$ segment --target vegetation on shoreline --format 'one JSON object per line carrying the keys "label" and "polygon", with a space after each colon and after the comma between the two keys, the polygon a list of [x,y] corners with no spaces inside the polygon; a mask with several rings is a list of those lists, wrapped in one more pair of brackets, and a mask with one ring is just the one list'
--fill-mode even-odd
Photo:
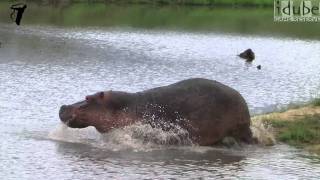
{"label": "vegetation on shoreline", "polygon": [[310,103],[314,106],[320,106],[320,98],[317,98],[315,99]]}
{"label": "vegetation on shoreline", "polygon": [[302,146],[311,145],[315,145],[320,144],[320,115],[315,115],[311,116],[307,116],[296,119],[298,120],[291,121],[293,120],[284,121],[273,119],[269,120],[273,127],[276,131],[276,138],[281,141],[287,143],[291,145]]}
{"label": "vegetation on shoreline", "polygon": [[[213,6],[217,5],[224,6],[271,6],[273,5],[273,1],[267,0],[119,0],[123,2],[140,3],[150,3],[167,4],[171,4],[190,5],[198,5]],[[113,0],[108,0],[111,1],[115,1]]]}
{"label": "vegetation on shoreline", "polygon": [[[242,6],[246,7],[250,6],[259,7],[273,6],[273,1],[271,0],[43,0],[40,2],[55,3],[61,3],[82,2],[101,2],[116,3],[137,4],[152,4],[173,5],[182,5],[201,6],[229,6],[233,7]],[[28,0],[36,2],[41,0]]]}
{"label": "vegetation on shoreline", "polygon": [[[23,17],[22,25],[44,25],[64,27],[78,27],[121,28],[130,28],[154,30],[167,30],[193,32],[210,32],[228,34],[237,34],[253,36],[260,36],[285,37],[302,39],[319,40],[319,35],[320,27],[318,23],[275,23],[273,20],[273,8],[229,8],[225,7],[187,6],[173,6],[149,5],[101,3],[84,3],[56,4],[52,3],[48,4],[38,1],[33,3],[29,2],[28,7]],[[4,1],[0,3],[0,23],[12,23],[10,16],[11,11],[9,7],[12,3]]]}
{"label": "vegetation on shoreline", "polygon": [[264,124],[269,124],[272,126],[273,132],[277,141],[286,143],[297,147],[304,148],[313,152],[320,154],[320,99],[314,99],[310,104],[306,106],[288,110],[283,112],[266,114],[267,115],[261,115],[253,118],[254,121],[258,120],[262,120]]}

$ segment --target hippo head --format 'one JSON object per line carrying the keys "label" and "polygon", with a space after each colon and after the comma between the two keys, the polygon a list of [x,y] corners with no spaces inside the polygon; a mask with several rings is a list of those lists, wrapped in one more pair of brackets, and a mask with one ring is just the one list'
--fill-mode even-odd
{"label": "hippo head", "polygon": [[252,62],[255,58],[255,54],[254,53],[251,49],[248,49],[238,55],[240,56],[240,57],[247,60],[248,62]]}
{"label": "hippo head", "polygon": [[61,106],[59,113],[60,120],[68,126],[72,128],[84,128],[89,126],[93,126],[100,132],[105,132],[109,130],[114,126],[115,116],[114,110],[108,106],[108,102],[110,98],[111,94],[110,92],[99,92],[92,95],[86,96],[85,100],[69,105],[65,105]]}

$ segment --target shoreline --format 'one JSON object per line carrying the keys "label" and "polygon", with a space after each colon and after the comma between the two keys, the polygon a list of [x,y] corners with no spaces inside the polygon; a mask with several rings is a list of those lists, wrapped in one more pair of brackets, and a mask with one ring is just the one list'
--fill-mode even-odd
{"label": "shoreline", "polygon": [[255,132],[255,129],[263,130],[266,132],[258,135],[262,142],[260,143],[267,145],[272,145],[279,142],[291,145],[320,155],[320,99],[317,99],[312,102],[306,105],[294,108],[290,108],[282,112],[276,112],[270,113],[254,116],[251,119],[253,132]]}
{"label": "shoreline", "polygon": [[[229,1],[223,0],[66,0],[62,1],[58,0],[43,0],[45,1],[40,1],[42,2],[56,4],[80,3],[102,3],[123,4],[139,4],[160,5],[167,5],[188,6],[202,6],[215,7],[213,6],[226,7],[234,8],[241,7],[258,7],[262,8],[267,7],[273,7],[274,3],[273,1],[267,0],[227,0]],[[27,0],[27,2],[36,2],[39,0]]]}
{"label": "shoreline", "polygon": [[[232,8],[241,7],[273,7],[273,1],[263,0],[228,0],[230,1],[222,0],[172,0],[121,0],[105,0],[104,2],[110,3],[125,4],[144,4],[165,5],[171,5],[192,6],[202,6],[215,7],[213,6],[228,7]],[[81,3],[81,0],[77,0],[80,1]]]}

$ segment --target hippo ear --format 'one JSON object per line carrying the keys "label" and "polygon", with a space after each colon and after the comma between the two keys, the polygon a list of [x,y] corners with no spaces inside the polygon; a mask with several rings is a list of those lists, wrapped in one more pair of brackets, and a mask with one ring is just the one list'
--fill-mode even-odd
{"label": "hippo ear", "polygon": [[104,92],[99,92],[99,98],[103,99],[104,97]]}

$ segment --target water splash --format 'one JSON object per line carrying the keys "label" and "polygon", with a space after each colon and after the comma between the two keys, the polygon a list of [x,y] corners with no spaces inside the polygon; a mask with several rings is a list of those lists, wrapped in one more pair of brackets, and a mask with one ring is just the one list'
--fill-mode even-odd
{"label": "water splash", "polygon": [[48,134],[49,139],[60,141],[76,143],[84,143],[88,144],[96,142],[99,142],[100,138],[100,134],[97,132],[95,128],[91,127],[80,129],[76,129],[70,128],[64,124],[62,123],[60,123],[57,127]]}
{"label": "water splash", "polygon": [[[145,151],[145,152],[164,148],[190,147],[198,146],[192,143],[192,142],[187,131],[178,126],[167,131],[165,131],[160,128],[155,128],[148,124],[138,122],[138,123],[128,126],[122,128],[116,129],[104,134],[100,134],[95,128],[91,127],[80,129],[69,128],[62,123],[60,124],[52,131],[48,134],[49,139],[66,142],[87,144],[96,147],[114,151],[126,150],[141,151]],[[251,128],[254,137],[258,139],[259,144],[266,145],[274,145],[276,141],[275,140],[272,127],[259,119],[254,119],[251,124]]]}
{"label": "water splash", "polygon": [[173,145],[177,146],[186,146],[184,145],[193,146],[192,142],[187,131],[177,126],[169,131],[165,131],[159,128],[154,128],[148,124],[144,124],[139,122],[135,124],[121,128],[113,130],[107,133],[103,134],[98,133],[95,128],[91,127],[80,129],[76,129],[70,128],[63,124],[61,124],[48,135],[50,139],[55,140],[76,143],[82,143],[94,146],[95,147],[102,148],[114,151],[126,150],[129,149],[135,151],[151,151],[156,149],[167,148]]}
{"label": "water splash", "polygon": [[250,127],[253,134],[253,137],[257,138],[259,144],[266,145],[274,145],[276,142],[274,135],[272,126],[269,124],[268,124],[261,119],[255,119],[251,121],[251,127]]}

